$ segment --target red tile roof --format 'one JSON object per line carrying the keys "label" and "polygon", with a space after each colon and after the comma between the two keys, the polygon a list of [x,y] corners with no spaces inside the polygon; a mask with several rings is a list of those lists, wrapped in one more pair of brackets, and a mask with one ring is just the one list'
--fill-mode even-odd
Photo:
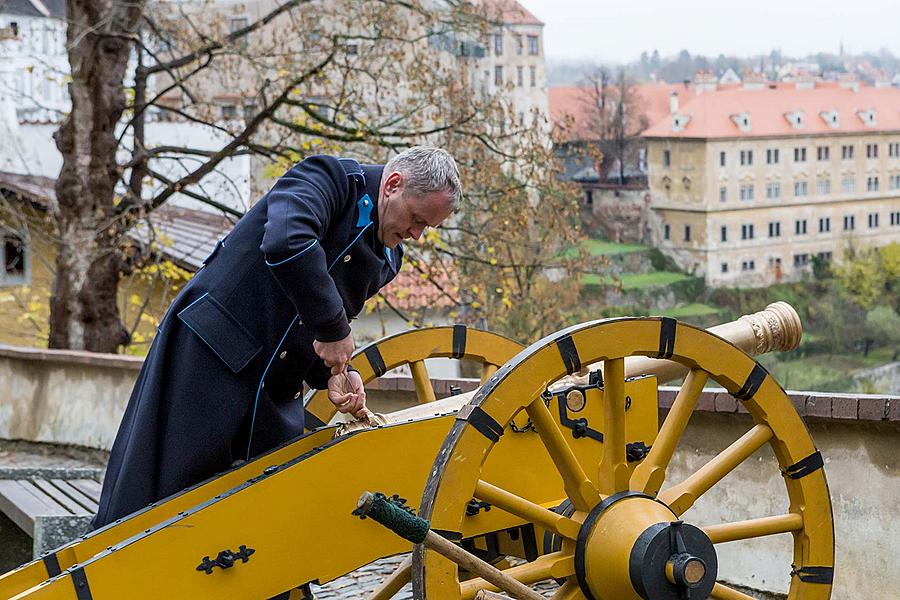
{"label": "red tile roof", "polygon": [[[884,131],[900,131],[900,89],[858,86],[858,91],[835,82],[816,82],[814,88],[798,89],[795,83],[769,84],[760,89],[729,88],[702,93],[689,102],[680,102],[678,113],[691,118],[682,131],[673,132],[671,114],[664,114],[642,135],[646,137],[681,138],[718,138],[787,136]],[[750,127],[743,131],[731,116],[747,113],[750,119]],[[799,112],[802,116],[802,127],[794,127],[788,116]],[[838,115],[837,125],[833,127],[826,118],[833,111]],[[874,123],[865,122],[865,112],[874,110]]]}
{"label": "red tile roof", "polygon": [[[549,88],[549,107],[552,122],[558,133],[567,141],[596,139],[597,133],[593,128],[597,118],[593,104],[597,95],[592,86],[560,86]],[[652,124],[670,114],[670,99],[673,92],[678,92],[680,105],[696,97],[693,86],[681,84],[651,83],[632,86],[636,96],[638,110],[646,116],[648,123]],[[567,121],[567,116],[571,117],[571,122]],[[615,91],[611,85],[611,94]]]}
{"label": "red tile roof", "polygon": [[545,25],[521,4],[515,0],[477,0],[473,3],[484,8],[490,20],[497,23],[510,24]]}
{"label": "red tile roof", "polygon": [[[436,285],[428,278],[423,278],[418,270],[413,268],[409,263],[405,263],[395,279],[380,292],[390,304],[401,311],[422,309],[426,308],[441,309],[451,308],[456,305],[446,294],[455,295],[457,292],[457,285],[451,281],[450,276],[442,271],[433,274],[433,279],[440,287]],[[440,290],[446,290],[447,294]]]}

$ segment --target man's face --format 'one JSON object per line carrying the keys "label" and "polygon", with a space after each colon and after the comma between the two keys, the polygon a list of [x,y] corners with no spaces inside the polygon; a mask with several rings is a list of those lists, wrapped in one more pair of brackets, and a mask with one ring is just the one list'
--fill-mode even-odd
{"label": "man's face", "polygon": [[451,202],[449,194],[445,192],[435,192],[419,196],[414,196],[404,190],[402,173],[393,172],[383,182],[378,208],[379,218],[378,238],[387,248],[394,248],[406,239],[419,239],[426,227],[436,227],[451,215]]}

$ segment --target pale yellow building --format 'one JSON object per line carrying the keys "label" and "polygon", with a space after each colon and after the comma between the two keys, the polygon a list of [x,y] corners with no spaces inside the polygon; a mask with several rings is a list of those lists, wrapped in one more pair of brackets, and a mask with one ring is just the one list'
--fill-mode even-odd
{"label": "pale yellow building", "polygon": [[646,131],[653,242],[687,271],[705,277],[708,286],[757,286],[800,278],[811,271],[814,257],[830,260],[839,258],[848,245],[879,246],[900,241],[900,89],[861,86],[855,82],[798,82],[771,84],[756,81],[702,92],[682,106],[673,93],[669,114]]}

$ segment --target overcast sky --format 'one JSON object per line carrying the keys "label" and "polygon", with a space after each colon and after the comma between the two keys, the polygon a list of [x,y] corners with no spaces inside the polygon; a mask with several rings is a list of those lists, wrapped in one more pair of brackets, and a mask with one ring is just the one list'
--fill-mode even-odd
{"label": "overcast sky", "polygon": [[787,56],[797,56],[822,51],[837,53],[842,39],[846,52],[876,51],[884,46],[900,56],[900,0],[552,0],[519,0],[545,24],[545,50],[548,58],[592,58],[602,61],[622,62],[637,59],[642,51],[657,48],[663,56],[674,54],[684,48],[693,54],[716,56],[720,53],[742,56],[767,52],[778,47]]}

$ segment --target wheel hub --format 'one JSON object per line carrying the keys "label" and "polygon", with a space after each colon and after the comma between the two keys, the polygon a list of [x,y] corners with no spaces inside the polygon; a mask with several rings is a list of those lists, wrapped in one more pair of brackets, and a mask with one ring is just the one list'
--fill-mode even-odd
{"label": "wheel hub", "polygon": [[583,523],[576,543],[575,558],[576,577],[582,591],[589,600],[703,600],[709,596],[717,578],[717,557],[712,543],[702,530],[679,520],[668,507],[648,495],[638,492],[622,492],[605,499],[593,509]]}

